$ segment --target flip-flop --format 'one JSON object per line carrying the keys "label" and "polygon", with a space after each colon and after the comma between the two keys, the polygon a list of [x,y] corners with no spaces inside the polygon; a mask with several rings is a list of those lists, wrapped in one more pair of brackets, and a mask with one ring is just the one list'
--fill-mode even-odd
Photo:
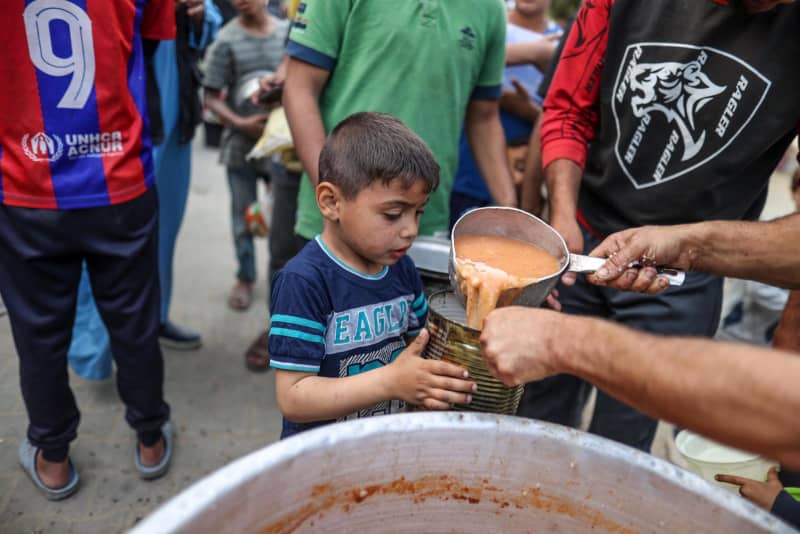
{"label": "flip-flop", "polygon": [[164,475],[168,471],[173,452],[173,428],[170,421],[166,421],[160,428],[165,443],[164,452],[161,460],[158,464],[151,466],[146,466],[141,463],[138,439],[134,446],[134,465],[140,477],[145,480],[151,480],[156,479]]}
{"label": "flip-flop", "polygon": [[56,501],[64,499],[72,495],[77,491],[79,483],[79,478],[78,473],[70,459],[68,459],[70,470],[70,478],[68,483],[64,486],[60,488],[51,488],[43,483],[38,474],[36,468],[36,457],[40,448],[31,444],[27,438],[20,445],[18,452],[20,464],[34,484],[44,495],[49,501]]}

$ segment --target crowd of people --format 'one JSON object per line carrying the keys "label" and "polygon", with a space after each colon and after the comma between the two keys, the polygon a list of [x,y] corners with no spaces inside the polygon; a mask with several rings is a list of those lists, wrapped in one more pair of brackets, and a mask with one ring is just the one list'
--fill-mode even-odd
{"label": "crowd of people", "polygon": [[[206,108],[224,126],[218,157],[229,184],[232,240],[237,266],[226,306],[237,312],[251,307],[257,275],[255,240],[244,218],[263,186],[275,207],[269,215],[268,320],[243,355],[250,371],[274,370],[278,405],[284,417],[282,438],[331,422],[401,411],[407,403],[437,410],[469,405],[476,386],[464,368],[424,358],[428,304],[419,275],[406,253],[417,235],[446,235],[460,214],[476,207],[501,204],[544,214],[573,252],[609,258],[603,269],[588,277],[566,274],[548,302],[555,310],[507,307],[488,315],[481,337],[482,352],[494,374],[507,384],[526,384],[518,415],[577,427],[590,387],[598,389],[589,431],[649,453],[659,418],[780,461],[785,468],[800,469],[800,436],[797,422],[800,337],[800,214],[759,223],[770,177],[798,133],[800,77],[791,66],[799,50],[800,5],[793,1],[705,0],[695,2],[612,0],[583,1],[572,22],[551,20],[549,0],[385,4],[365,1],[151,0],[134,4],[35,0],[15,4],[0,24],[8,44],[0,68],[8,84],[0,103],[10,120],[0,125],[0,291],[11,322],[29,425],[19,452],[20,464],[47,499],[64,499],[78,490],[79,474],[68,454],[81,418],[68,382],[67,364],[86,379],[116,377],[127,420],[137,436],[133,465],[144,480],[165,475],[173,455],[173,430],[165,397],[161,345],[188,351],[202,346],[202,334],[170,320],[174,251],[189,192],[192,138]],[[725,276],[791,289],[781,320],[760,334],[774,349],[709,340],[719,328]],[[763,481],[723,478],[741,486],[743,495],[800,526],[799,505],[783,490],[792,474],[786,470]],[[280,156],[255,160],[248,157],[272,113],[285,113],[302,173]],[[671,288],[655,267],[666,265],[688,271],[684,285]]]}

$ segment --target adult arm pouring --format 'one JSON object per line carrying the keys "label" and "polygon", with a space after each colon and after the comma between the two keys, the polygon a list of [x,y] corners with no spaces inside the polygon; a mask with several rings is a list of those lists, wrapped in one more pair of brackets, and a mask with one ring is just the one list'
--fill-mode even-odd
{"label": "adult arm pouring", "polygon": [[508,385],[520,384],[560,373],[573,374],[589,381],[609,394],[653,417],[663,419],[739,448],[760,453],[792,468],[800,468],[800,426],[796,417],[800,410],[800,358],[788,352],[694,338],[671,338],[649,335],[602,320],[558,314],[548,310],[509,307],[496,310],[486,319],[481,337],[482,350],[492,372]]}

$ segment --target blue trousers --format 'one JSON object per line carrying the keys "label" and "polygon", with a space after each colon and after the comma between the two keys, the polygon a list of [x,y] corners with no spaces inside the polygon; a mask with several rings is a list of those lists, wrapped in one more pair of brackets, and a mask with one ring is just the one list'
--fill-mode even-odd
{"label": "blue trousers", "polygon": [[75,316],[78,286],[84,261],[92,281],[92,292],[103,320],[109,328],[111,348],[118,368],[117,383],[119,394],[126,407],[126,420],[138,432],[151,432],[159,429],[169,416],[169,407],[163,399],[163,358],[158,342],[159,284],[155,274],[157,266],[157,197],[153,189],[136,199],[119,205],[76,210],[53,210],[18,208],[0,205],[0,292],[7,307],[20,365],[20,384],[29,419],[27,435],[32,444],[46,450],[63,449],[76,437],[80,414],[68,382],[67,357]]}
{"label": "blue trousers", "polygon": [[[639,330],[660,334],[713,337],[719,323],[722,297],[722,278],[700,273],[688,273],[685,283],[679,287],[672,287],[656,296],[619,291],[592,285],[580,274],[574,287],[559,286],[559,298],[565,313],[602,317]],[[527,384],[517,415],[573,426],[577,426],[590,386],[580,379],[570,375],[558,375],[544,380]],[[595,409],[589,431],[642,450],[649,453],[656,430],[657,421],[637,411],[598,389]],[[586,254],[598,245],[601,241],[584,231]],[[601,344],[604,340],[598,339],[596,343]]]}
{"label": "blue trousers", "polygon": [[251,234],[247,231],[244,219],[245,213],[250,204],[257,200],[257,185],[259,180],[267,180],[262,171],[255,166],[246,163],[239,166],[226,168],[231,198],[231,204],[230,208],[232,235],[238,265],[236,277],[240,281],[253,283],[256,279],[256,270],[254,240]]}

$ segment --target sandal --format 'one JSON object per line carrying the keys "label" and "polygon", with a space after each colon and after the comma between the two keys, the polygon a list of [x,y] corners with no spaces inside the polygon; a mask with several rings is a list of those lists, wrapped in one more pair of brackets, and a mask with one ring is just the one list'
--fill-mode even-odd
{"label": "sandal", "polygon": [[232,288],[227,301],[230,308],[237,311],[244,311],[248,309],[252,303],[253,293],[252,284],[242,281],[238,281]]}
{"label": "sandal", "polygon": [[38,474],[36,467],[36,459],[40,449],[29,442],[27,438],[20,445],[18,453],[21,466],[37,488],[43,493],[47,500],[55,501],[64,499],[72,495],[77,491],[79,483],[79,476],[70,458],[68,459],[70,470],[70,479],[65,486],[58,488],[52,488],[44,484]]}
{"label": "sandal", "polygon": [[138,439],[134,446],[134,465],[141,479],[148,480],[156,479],[166,474],[169,468],[173,453],[173,428],[171,422],[167,421],[162,425],[160,429],[164,443],[164,451],[161,459],[158,464],[150,466],[145,465],[141,462]]}
{"label": "sandal", "polygon": [[269,371],[270,367],[270,360],[268,344],[269,340],[269,331],[265,331],[257,338],[253,342],[245,353],[246,367],[252,371],[259,372]]}

